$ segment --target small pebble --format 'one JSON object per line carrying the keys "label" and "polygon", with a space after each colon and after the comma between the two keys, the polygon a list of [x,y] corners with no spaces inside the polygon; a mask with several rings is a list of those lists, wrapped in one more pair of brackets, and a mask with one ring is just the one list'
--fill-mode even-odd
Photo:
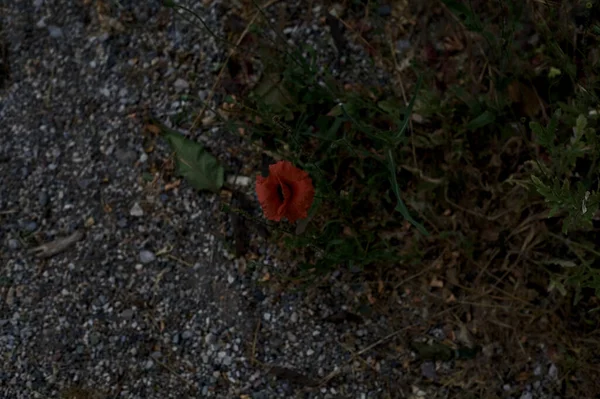
{"label": "small pebble", "polygon": [[131,319],[133,317],[134,313],[135,312],[131,309],[126,309],[121,313],[121,317],[125,319]]}
{"label": "small pebble", "polygon": [[551,364],[548,371],[548,377],[553,380],[557,380],[558,378],[558,370],[555,364]]}
{"label": "small pebble", "polygon": [[41,191],[38,195],[38,199],[40,206],[44,207],[45,206],[48,204],[48,195],[45,191]]}
{"label": "small pebble", "polygon": [[136,217],[140,217],[144,215],[144,212],[139,203],[135,203],[131,209],[130,210],[130,215]]}
{"label": "small pebble", "polygon": [[185,330],[182,334],[182,338],[185,340],[189,339],[193,336],[193,332],[190,330]]}
{"label": "small pebble", "polygon": [[298,314],[295,312],[294,311],[290,317],[290,319],[292,323],[296,323],[298,320]]}
{"label": "small pebble", "polygon": [[63,36],[63,32],[61,28],[53,25],[49,25],[48,28],[49,33],[52,38],[59,38]]}
{"label": "small pebble", "polygon": [[139,255],[140,259],[140,260],[143,264],[147,264],[152,262],[156,259],[156,255],[152,252],[148,250],[142,250]]}
{"label": "small pebble", "polygon": [[205,343],[211,345],[209,344],[214,344],[216,341],[216,336],[214,334],[210,333],[208,333],[205,337]]}
{"label": "small pebble", "polygon": [[385,5],[381,5],[378,9],[378,14],[383,17],[386,17],[391,15],[391,10],[392,12],[390,5],[384,4]]}
{"label": "small pebble", "polygon": [[174,82],[173,87],[178,91],[183,91],[188,89],[189,87],[189,83],[183,79],[179,78]]}
{"label": "small pebble", "polygon": [[37,228],[38,227],[36,222],[33,221],[28,223],[25,226],[25,230],[28,232],[34,232]]}
{"label": "small pebble", "polygon": [[269,313],[264,313],[263,318],[266,321],[270,321],[271,319],[271,314]]}

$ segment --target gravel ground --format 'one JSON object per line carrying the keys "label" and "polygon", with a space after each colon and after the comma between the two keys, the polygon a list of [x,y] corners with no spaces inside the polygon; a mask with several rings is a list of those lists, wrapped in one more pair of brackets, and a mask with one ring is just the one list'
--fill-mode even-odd
{"label": "gravel ground", "polygon": [[[107,9],[99,1],[71,0],[19,0],[1,3],[2,33],[8,57],[0,60],[10,66],[10,76],[0,67],[0,355],[0,397],[5,398],[280,398],[370,398],[426,396],[426,389],[402,382],[401,355],[376,354],[368,347],[397,330],[386,321],[342,317],[349,287],[335,280],[317,298],[300,293],[281,293],[260,283],[266,272],[260,267],[253,270],[230,254],[220,237],[219,198],[211,194],[198,194],[185,184],[167,193],[155,193],[141,177],[155,155],[146,153],[141,115],[148,111],[168,123],[193,97],[206,98],[214,81],[215,64],[223,59],[223,49],[205,32],[180,20],[154,0],[142,2],[120,0]],[[232,145],[218,128],[201,134],[202,138],[229,167],[241,167],[226,149]],[[199,3],[195,7],[214,31],[221,31],[222,8],[216,1],[207,7]],[[310,37],[328,43],[313,23],[285,32],[300,41]],[[53,255],[54,239],[71,238],[66,250]],[[264,247],[259,260],[267,267],[277,267]],[[45,252],[32,254],[31,249],[45,242]],[[158,143],[155,153],[168,154],[164,144]],[[404,350],[406,360],[413,355]]]}

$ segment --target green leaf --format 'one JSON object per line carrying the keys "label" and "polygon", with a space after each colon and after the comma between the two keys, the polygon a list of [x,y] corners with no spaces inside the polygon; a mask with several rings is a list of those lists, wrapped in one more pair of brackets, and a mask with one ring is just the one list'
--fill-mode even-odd
{"label": "green leaf", "polygon": [[582,114],[580,114],[577,119],[576,121],[575,132],[575,140],[577,141],[584,135],[586,127],[587,127],[587,118]]}
{"label": "green leaf", "polygon": [[276,111],[284,109],[289,104],[293,103],[293,97],[284,85],[284,82],[279,73],[270,73],[262,76],[261,80],[254,89],[254,93],[261,98],[265,105],[272,107]]}
{"label": "green leaf", "polygon": [[495,114],[488,110],[486,110],[481,114],[474,119],[469,122],[466,127],[469,130],[475,130],[483,127],[494,122],[496,118]]}
{"label": "green leaf", "polygon": [[545,128],[538,123],[532,121],[529,125],[531,129],[535,136],[536,141],[542,146],[547,149],[553,148],[554,136],[553,129],[551,131],[552,121],[547,129]]}
{"label": "green leaf", "polygon": [[397,116],[398,114],[398,110],[399,110],[401,106],[395,101],[391,100],[383,100],[378,102],[377,105],[379,108],[388,114],[392,116]]}
{"label": "green leaf", "polygon": [[175,153],[176,158],[177,172],[178,175],[185,178],[188,183],[198,190],[209,190],[213,192],[218,192],[223,185],[224,181],[224,169],[216,158],[211,154],[206,151],[201,143],[190,140],[175,131],[163,129],[163,136],[168,142],[170,146]]}
{"label": "green leaf", "polygon": [[562,283],[553,277],[550,282],[548,289],[549,293],[550,292],[555,289],[560,292],[561,296],[566,296],[567,292],[566,289]]}
{"label": "green leaf", "polygon": [[411,349],[418,354],[419,357],[423,360],[437,360],[448,361],[452,360],[455,355],[454,350],[448,346],[441,343],[435,342],[428,344],[429,343],[412,342],[410,345]]}

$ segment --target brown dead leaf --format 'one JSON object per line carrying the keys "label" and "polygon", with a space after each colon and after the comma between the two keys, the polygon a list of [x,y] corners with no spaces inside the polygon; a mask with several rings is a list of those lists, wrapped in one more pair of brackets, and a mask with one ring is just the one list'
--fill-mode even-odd
{"label": "brown dead leaf", "polygon": [[531,374],[530,372],[525,371],[520,373],[516,376],[515,380],[521,382],[527,381],[530,378]]}
{"label": "brown dead leaf", "polygon": [[161,130],[158,126],[151,124],[146,124],[145,126],[145,130],[150,133],[156,136],[160,135],[161,131]]}
{"label": "brown dead leaf", "polygon": [[465,47],[463,41],[459,38],[455,36],[448,36],[443,39],[443,44],[444,48],[446,51],[451,53],[458,52],[462,51]]}
{"label": "brown dead leaf", "polygon": [[348,226],[344,226],[343,231],[343,235],[350,237],[354,236],[353,235],[352,229]]}
{"label": "brown dead leaf", "polygon": [[491,242],[495,242],[497,241],[499,237],[499,233],[497,230],[487,229],[481,233],[481,238],[485,241]]}
{"label": "brown dead leaf", "polygon": [[180,186],[181,182],[181,179],[176,180],[176,181],[169,183],[166,184],[164,190],[166,192],[171,190]]}
{"label": "brown dead leaf", "polygon": [[373,305],[376,303],[376,299],[374,298],[370,292],[367,294],[367,298],[370,304]]}
{"label": "brown dead leaf", "polygon": [[430,287],[438,288],[442,288],[444,287],[444,283],[443,281],[436,278],[433,278],[430,283]]}
{"label": "brown dead leaf", "polygon": [[444,289],[443,293],[444,295],[444,299],[446,303],[452,303],[456,302],[456,298],[453,293],[449,290],[448,289]]}
{"label": "brown dead leaf", "polygon": [[543,104],[542,100],[539,97],[534,89],[518,81],[514,81],[509,84],[507,89],[508,95],[512,102],[516,104],[519,111],[523,116],[534,117],[539,113]]}

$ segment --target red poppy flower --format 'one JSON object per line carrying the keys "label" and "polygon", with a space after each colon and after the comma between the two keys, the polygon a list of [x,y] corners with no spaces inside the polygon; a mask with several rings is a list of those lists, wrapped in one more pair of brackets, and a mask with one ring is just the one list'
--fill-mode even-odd
{"label": "red poppy flower", "polygon": [[279,221],[284,217],[292,223],[299,219],[307,218],[307,210],[311,207],[314,197],[315,191],[310,176],[304,171],[297,168],[287,161],[280,161],[269,166],[269,176],[265,178],[259,175],[256,176],[256,192],[265,216],[269,220]]}

